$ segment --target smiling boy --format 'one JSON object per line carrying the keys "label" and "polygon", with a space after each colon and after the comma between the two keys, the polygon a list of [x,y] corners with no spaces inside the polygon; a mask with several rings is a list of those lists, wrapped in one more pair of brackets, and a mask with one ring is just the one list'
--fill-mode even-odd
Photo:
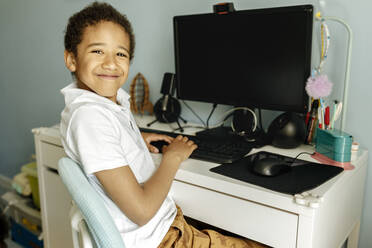
{"label": "smiling boy", "polygon": [[[64,58],[66,66],[74,76],[75,82],[62,89],[66,105],[61,115],[61,124],[60,128],[62,141],[66,154],[81,166],[93,188],[100,194],[120,233],[126,246],[131,248],[164,247],[193,247],[200,244],[207,248],[212,242],[208,235],[197,230],[186,223],[180,210],[169,195],[170,187],[181,162],[187,159],[197,147],[188,137],[179,136],[174,138],[164,135],[144,133],[141,134],[130,111],[129,95],[120,87],[126,82],[134,52],[134,37],[131,25],[125,17],[108,4],[95,2],[74,15],[70,18],[66,29]],[[170,144],[164,148],[160,165],[156,168],[149,152],[159,152],[149,142],[159,140],[165,140]],[[226,245],[238,243],[242,245],[237,247],[249,247],[247,242],[234,238],[227,238],[217,233],[209,232],[218,240],[223,240]],[[235,240],[233,243],[225,240]]]}
{"label": "smiling boy", "polygon": [[[66,29],[64,58],[66,66],[74,75],[75,82],[61,90],[65,97],[66,106],[61,115],[61,133],[62,141],[66,154],[81,165],[90,183],[101,196],[107,208],[119,230],[127,247],[157,247],[169,229],[176,215],[177,210],[174,202],[168,194],[173,179],[180,163],[189,157],[196,145],[185,137],[180,136],[174,139],[164,135],[140,133],[130,112],[129,96],[121,87],[127,80],[130,62],[133,57],[134,49],[134,35],[129,21],[111,6],[104,3],[93,3],[70,18]],[[156,169],[148,150],[157,151],[149,142],[157,140],[164,140],[170,143],[164,150],[161,165]]]}
{"label": "smiling boy", "polygon": [[130,58],[130,43],[129,38],[124,28],[112,22],[103,21],[93,26],[89,26],[85,28],[82,40],[77,47],[77,55],[67,50],[65,52],[65,59],[67,68],[74,73],[77,79],[77,86],[82,89],[94,91],[98,95],[105,97],[116,103],[117,90],[124,84],[128,77]]}

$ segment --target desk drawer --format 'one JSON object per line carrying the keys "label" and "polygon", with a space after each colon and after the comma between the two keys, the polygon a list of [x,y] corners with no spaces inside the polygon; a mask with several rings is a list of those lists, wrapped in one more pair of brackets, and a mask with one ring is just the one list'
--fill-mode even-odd
{"label": "desk drawer", "polygon": [[284,248],[296,247],[296,243],[298,216],[294,214],[249,201],[213,191],[203,188],[178,181],[174,181],[172,185],[171,192],[173,198],[183,211],[185,215],[201,221],[260,242],[275,247],[286,247]]}
{"label": "desk drawer", "polygon": [[54,169],[58,170],[58,162],[60,158],[67,156],[64,151],[63,147],[48,143],[44,142],[41,142],[41,153],[43,166],[49,167]]}

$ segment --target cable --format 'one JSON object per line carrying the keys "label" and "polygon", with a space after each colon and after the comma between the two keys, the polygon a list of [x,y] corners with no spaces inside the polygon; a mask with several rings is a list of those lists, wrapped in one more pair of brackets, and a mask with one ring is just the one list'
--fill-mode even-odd
{"label": "cable", "polygon": [[182,102],[195,116],[200,120],[204,127],[206,127],[206,124],[205,123],[199,115],[197,114],[196,113],[183,99]]}
{"label": "cable", "polygon": [[211,111],[207,119],[206,124],[206,128],[209,129],[209,120],[211,117],[217,106],[217,105],[218,104],[214,103]]}
{"label": "cable", "polygon": [[303,154],[313,155],[316,153],[302,152],[298,154],[293,160],[290,165],[291,165],[297,160],[299,156]]}
{"label": "cable", "polygon": [[259,122],[260,128],[263,132],[262,118],[262,113],[260,108],[258,109],[259,115]]}

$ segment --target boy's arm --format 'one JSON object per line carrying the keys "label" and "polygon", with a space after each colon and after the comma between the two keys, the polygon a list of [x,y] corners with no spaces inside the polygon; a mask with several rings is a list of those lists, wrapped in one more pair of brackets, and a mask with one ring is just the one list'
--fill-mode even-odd
{"label": "boy's arm", "polygon": [[125,214],[130,219],[135,223],[141,226],[147,223],[156,213],[162,204],[168,193],[173,180],[181,162],[189,157],[189,156],[196,147],[192,141],[188,141],[186,137],[179,136],[170,144],[164,153],[163,158],[160,165],[150,179],[141,186],[137,181],[132,171],[129,166],[123,166],[118,168],[96,172],[95,174],[98,179],[110,197]]}

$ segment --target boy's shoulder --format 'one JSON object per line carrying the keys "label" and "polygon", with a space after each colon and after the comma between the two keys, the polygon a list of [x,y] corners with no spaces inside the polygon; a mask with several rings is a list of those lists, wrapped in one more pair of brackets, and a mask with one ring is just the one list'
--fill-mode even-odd
{"label": "boy's shoulder", "polygon": [[100,121],[108,121],[112,122],[113,119],[115,119],[115,116],[112,110],[111,110],[105,106],[100,104],[91,103],[87,102],[89,103],[81,103],[74,107],[73,114],[72,112],[71,120],[78,121],[90,122],[94,122],[98,123]]}
{"label": "boy's shoulder", "polygon": [[99,133],[103,134],[103,133],[112,135],[116,136],[121,133],[122,128],[119,120],[115,116],[112,111],[108,111],[107,109],[102,106],[96,105],[89,103],[85,103],[80,106],[73,111],[70,116],[65,119],[67,127],[68,132],[81,132],[81,130],[86,130],[82,133],[89,133],[92,135],[96,135]]}

